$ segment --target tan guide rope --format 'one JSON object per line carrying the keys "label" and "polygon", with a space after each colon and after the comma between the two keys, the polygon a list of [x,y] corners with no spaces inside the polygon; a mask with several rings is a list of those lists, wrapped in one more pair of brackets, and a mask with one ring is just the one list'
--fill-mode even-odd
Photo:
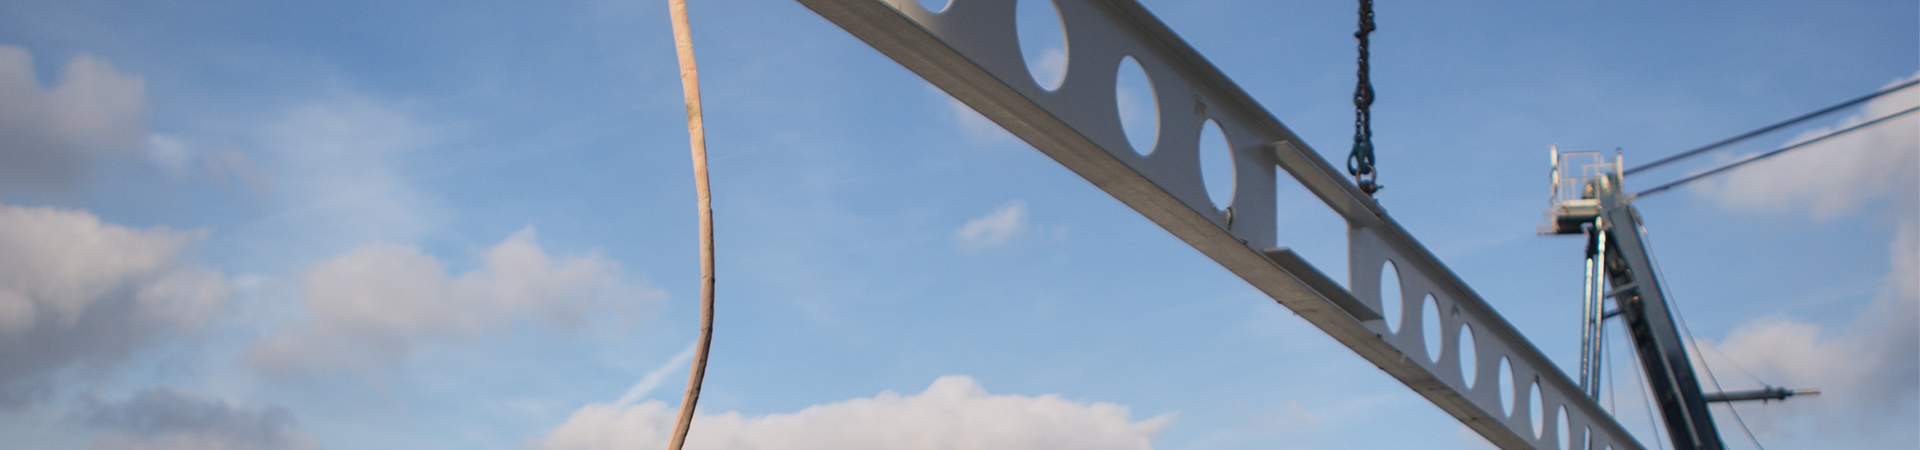
{"label": "tan guide rope", "polygon": [[703,381],[711,341],[714,309],[714,250],[711,202],[707,169],[705,141],[697,72],[688,22],[685,0],[668,0],[685,100],[698,202],[701,267],[701,325],[696,352],[690,371],[687,387],[668,450],[681,450],[688,433]]}

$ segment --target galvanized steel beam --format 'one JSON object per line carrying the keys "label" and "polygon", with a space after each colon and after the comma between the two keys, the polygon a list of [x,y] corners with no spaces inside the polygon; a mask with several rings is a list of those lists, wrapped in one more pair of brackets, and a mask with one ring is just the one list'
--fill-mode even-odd
{"label": "galvanized steel beam", "polygon": [[[1158,224],[1310,322],[1504,449],[1553,449],[1567,432],[1573,448],[1583,448],[1582,435],[1590,437],[1592,449],[1638,450],[1642,448],[1617,422],[1376,204],[1169,28],[1134,1],[1055,0],[1067,40],[1065,82],[1051,91],[1035,82],[1020,52],[1016,33],[1014,0],[954,0],[941,12],[928,11],[915,0],[799,0],[800,2],[987,117]],[[1276,165],[1348,222],[1350,293],[1276,242]],[[1151,81],[1158,113],[1158,143],[1144,156],[1131,148],[1122,129],[1116,97],[1116,72],[1127,55],[1139,62]],[[1198,141],[1203,123],[1211,118],[1225,133],[1234,163],[1234,194],[1227,207],[1216,207],[1208,197],[1200,175]],[[1441,317],[1440,357],[1428,358],[1420,314],[1429,294]],[[1474,381],[1463,379],[1458,331],[1464,326],[1473,336]],[[1497,371],[1502,359],[1511,366],[1513,404],[1502,406]],[[1379,293],[1383,264],[1396,266],[1402,293]],[[1537,384],[1544,412],[1541,427],[1532,424],[1529,391]],[[1382,300],[1402,303],[1398,317],[1382,317]],[[1563,409],[1569,427],[1562,431],[1555,414]],[[1386,320],[1399,322],[1390,332]]]}

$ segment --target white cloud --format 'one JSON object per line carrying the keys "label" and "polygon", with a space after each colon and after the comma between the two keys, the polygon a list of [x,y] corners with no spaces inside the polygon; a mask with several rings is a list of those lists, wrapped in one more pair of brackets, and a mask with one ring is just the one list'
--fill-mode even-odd
{"label": "white cloud", "polygon": [[1051,89],[1059,87],[1064,81],[1065,73],[1067,69],[1067,56],[1065,48],[1055,46],[1043,49],[1037,58],[1029,58],[1028,63],[1035,79],[1042,87]]}
{"label": "white cloud", "polygon": [[936,87],[929,85],[926,87],[930,93],[938,98],[947,106],[949,114],[969,140],[976,144],[992,144],[1016,140],[1015,136],[1002,127],[969,106]]}
{"label": "white cloud", "polygon": [[242,235],[264,250],[293,255],[294,260],[331,256],[367,242],[415,242],[439,228],[448,218],[438,199],[419,188],[409,167],[445,167],[446,162],[413,161],[418,156],[447,142],[450,126],[427,123],[403,105],[347,91],[337,91],[326,98],[294,106],[254,127],[245,143],[271,172],[257,169],[245,153],[230,151],[202,155],[202,170],[212,173],[227,173],[236,181],[251,184],[270,183],[277,203],[268,217],[250,231],[270,235]]}
{"label": "white cloud", "polygon": [[1493,444],[1478,432],[1462,424],[1457,430],[1454,437],[1456,441],[1464,447],[1487,449],[1498,449],[1499,447]]}
{"label": "white cloud", "polygon": [[[1782,154],[1723,174],[1721,179],[1700,183],[1699,192],[1728,209],[1767,212],[1810,211],[1815,218],[1828,219],[1852,213],[1871,200],[1892,193],[1911,196],[1920,184],[1920,164],[1920,114],[1910,114]],[[1790,140],[1789,145],[1895,113],[1920,103],[1920,85],[1869,101],[1860,111],[1832,126],[1808,131]]]}
{"label": "white cloud", "polygon": [[88,174],[96,157],[109,153],[138,151],[147,134],[149,107],[146,99],[144,79],[116,72],[110,63],[94,56],[80,55],[73,58],[64,67],[58,84],[43,91],[35,74],[32,56],[21,47],[0,45],[0,188],[29,187],[57,190],[69,189]]}
{"label": "white cloud", "polygon": [[297,430],[293,416],[285,408],[274,407],[259,409],[236,406],[222,400],[164,386],[147,388],[124,402],[105,403],[89,397],[84,422],[107,432],[93,439],[90,449],[162,450],[224,450],[228,449],[283,450],[318,448],[317,440]]}
{"label": "white cloud", "polygon": [[[1852,217],[1867,205],[1889,200],[1888,214],[1873,217],[1893,219],[1894,234],[1889,245],[1890,271],[1876,296],[1844,327],[1829,329],[1782,315],[1769,316],[1737,327],[1718,343],[1703,342],[1769,383],[1791,388],[1821,388],[1823,394],[1765,406],[1740,405],[1741,413],[1764,442],[1791,447],[1828,447],[1839,441],[1856,448],[1915,448],[1920,442],[1912,427],[1920,416],[1920,308],[1920,119],[1909,115],[1730,172],[1724,183],[1710,184],[1701,191],[1730,209],[1782,214],[1804,214],[1817,219]],[[1920,103],[1920,89],[1910,88],[1868,103],[1862,112],[1826,130],[1812,130],[1795,141],[1890,114]]]}
{"label": "white cloud", "polygon": [[155,134],[149,137],[146,147],[149,160],[157,166],[177,176],[184,175],[189,164],[195,156],[192,148],[186,143],[176,137],[160,134]]}
{"label": "white cloud", "polygon": [[1738,327],[1718,344],[1702,342],[1767,382],[1790,388],[1821,388],[1821,396],[1797,398],[1765,407],[1743,407],[1740,412],[1765,440],[1793,443],[1793,447],[1819,447],[1822,442],[1850,442],[1861,448],[1912,448],[1920,443],[1911,426],[1920,415],[1920,347],[1920,286],[1915,274],[1920,274],[1920,225],[1920,209],[1908,201],[1891,246],[1891,270],[1880,293],[1846,326],[1833,330],[1777,314]]}
{"label": "white cloud", "polygon": [[613,405],[617,408],[624,408],[643,398],[661,385],[667,377],[678,369],[686,369],[697,350],[698,340],[692,342],[685,348],[674,355],[665,363],[646,374],[623,394]]}
{"label": "white cloud", "polygon": [[971,219],[955,232],[954,237],[956,247],[967,252],[975,252],[1004,243],[1028,229],[1026,202],[1019,200],[1015,200],[982,217]]}
{"label": "white cloud", "polygon": [[105,223],[86,211],[0,205],[0,259],[0,405],[17,404],[38,395],[42,376],[70,364],[83,361],[101,363],[118,361],[134,348],[161,336],[198,332],[224,309],[231,288],[222,273],[185,262],[185,253],[204,233],[172,231],[164,227],[141,230]]}
{"label": "white cloud", "polygon": [[302,297],[310,320],[263,341],[249,351],[250,363],[271,374],[282,375],[315,368],[342,366],[367,369],[391,365],[407,355],[414,340],[467,337],[508,326],[524,318],[566,329],[576,328],[587,321],[589,313],[620,318],[665,296],[660,291],[621,284],[619,265],[596,254],[555,259],[538,246],[533,228],[527,227],[484,252],[481,268],[457,276],[449,274],[444,263],[412,246],[387,243],[368,244],[313,266],[303,278]]}
{"label": "white cloud", "polygon": [[265,193],[272,187],[273,177],[271,172],[257,165],[249,155],[231,146],[219,147],[208,147],[191,143],[177,136],[155,133],[148,137],[145,146],[146,156],[151,163],[175,178],[183,178],[194,175],[200,175],[220,183],[237,184],[258,193]]}
{"label": "white cloud", "polygon": [[[1920,418],[1915,399],[1920,397],[1920,334],[1920,315],[1915,312],[1920,301],[1911,290],[1880,296],[1847,327],[1835,330],[1777,315],[1735,328],[1716,348],[1761,379],[1788,388],[1821,388],[1820,396],[1798,397],[1770,405],[1740,404],[1745,421],[1768,443],[1806,448],[1821,447],[1821,443],[1846,442],[1856,448],[1913,448],[1920,443],[1911,426]],[[1911,278],[1915,272],[1907,271],[1904,277]]]}
{"label": "white cloud", "polygon": [[218,182],[236,184],[242,187],[250,188],[253,192],[264,195],[273,188],[275,179],[273,172],[256,164],[248,154],[232,147],[223,147],[200,152],[197,156],[202,174]]}
{"label": "white cloud", "polygon": [[[808,407],[795,413],[748,417],[733,413],[697,416],[688,437],[688,448],[716,450],[996,450],[1150,449],[1157,433],[1173,419],[1170,414],[1134,422],[1126,405],[1069,401],[1052,394],[1035,397],[989,394],[967,376],[946,376],[935,381],[924,393],[904,396],[886,391],[877,396]],[[592,404],[581,408],[549,435],[531,443],[530,447],[545,450],[571,450],[664,447],[678,411],[657,400],[622,408],[607,404]]]}
{"label": "white cloud", "polygon": [[150,111],[143,78],[117,72],[107,60],[84,54],[72,58],[63,69],[58,85],[43,90],[35,75],[33,57],[22,47],[0,45],[0,190],[25,187],[57,191],[70,189],[82,182],[102,156],[143,156],[156,167],[176,177],[184,177],[196,171],[219,182],[235,182],[261,192],[270,185],[271,175],[253,164],[247,155],[229,147],[204,148],[176,136],[148,132]]}

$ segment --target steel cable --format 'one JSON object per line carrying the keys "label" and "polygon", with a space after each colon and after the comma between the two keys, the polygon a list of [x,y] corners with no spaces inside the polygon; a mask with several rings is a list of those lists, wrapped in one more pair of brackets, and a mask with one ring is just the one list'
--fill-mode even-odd
{"label": "steel cable", "polygon": [[1920,110],[1920,105],[1885,116],[1811,139],[1774,150],[1752,156],[1712,169],[1698,173],[1633,194],[1632,198],[1637,198],[1663,191],[1757,161],[1774,156],[1837,136],[1864,128]]}
{"label": "steel cable", "polygon": [[[1675,318],[1687,338],[1687,343],[1693,348],[1695,355],[1700,359],[1700,366],[1706,373],[1715,389],[1722,392],[1727,391],[1718,381],[1710,366],[1705,359],[1697,338],[1691,331],[1684,317],[1679,304],[1678,296],[1674,295],[1671,289],[1666,289],[1669,311]],[[1764,450],[1764,446],[1759,442],[1748,426],[1733,403],[1728,402],[1727,406],[1744,432],[1759,450]],[[1657,280],[1668,280],[1660,263],[1657,256],[1648,250],[1648,255],[1656,276]],[[1642,225],[1640,229],[1646,247],[1653,247],[1651,233]],[[1655,289],[1664,289],[1664,286],[1656,286]]]}
{"label": "steel cable", "polygon": [[1622,175],[1630,175],[1647,170],[1767,133],[1867,101],[1920,83],[1920,77],[1912,80],[1825,108],[1713,143],[1663,158],[1625,170]]}

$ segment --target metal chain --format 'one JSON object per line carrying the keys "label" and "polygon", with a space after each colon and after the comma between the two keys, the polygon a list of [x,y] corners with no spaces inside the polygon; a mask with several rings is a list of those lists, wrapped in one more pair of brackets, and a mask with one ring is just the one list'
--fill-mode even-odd
{"label": "metal chain", "polygon": [[1358,56],[1357,85],[1353,96],[1356,117],[1355,124],[1354,144],[1347,162],[1349,173],[1354,176],[1361,190],[1370,197],[1382,187],[1375,183],[1376,171],[1374,165],[1375,159],[1371,139],[1370,116],[1370,107],[1374,99],[1374,91],[1370,82],[1369,59],[1369,35],[1375,28],[1371,0],[1359,0],[1359,29],[1354,35],[1358,41]]}

